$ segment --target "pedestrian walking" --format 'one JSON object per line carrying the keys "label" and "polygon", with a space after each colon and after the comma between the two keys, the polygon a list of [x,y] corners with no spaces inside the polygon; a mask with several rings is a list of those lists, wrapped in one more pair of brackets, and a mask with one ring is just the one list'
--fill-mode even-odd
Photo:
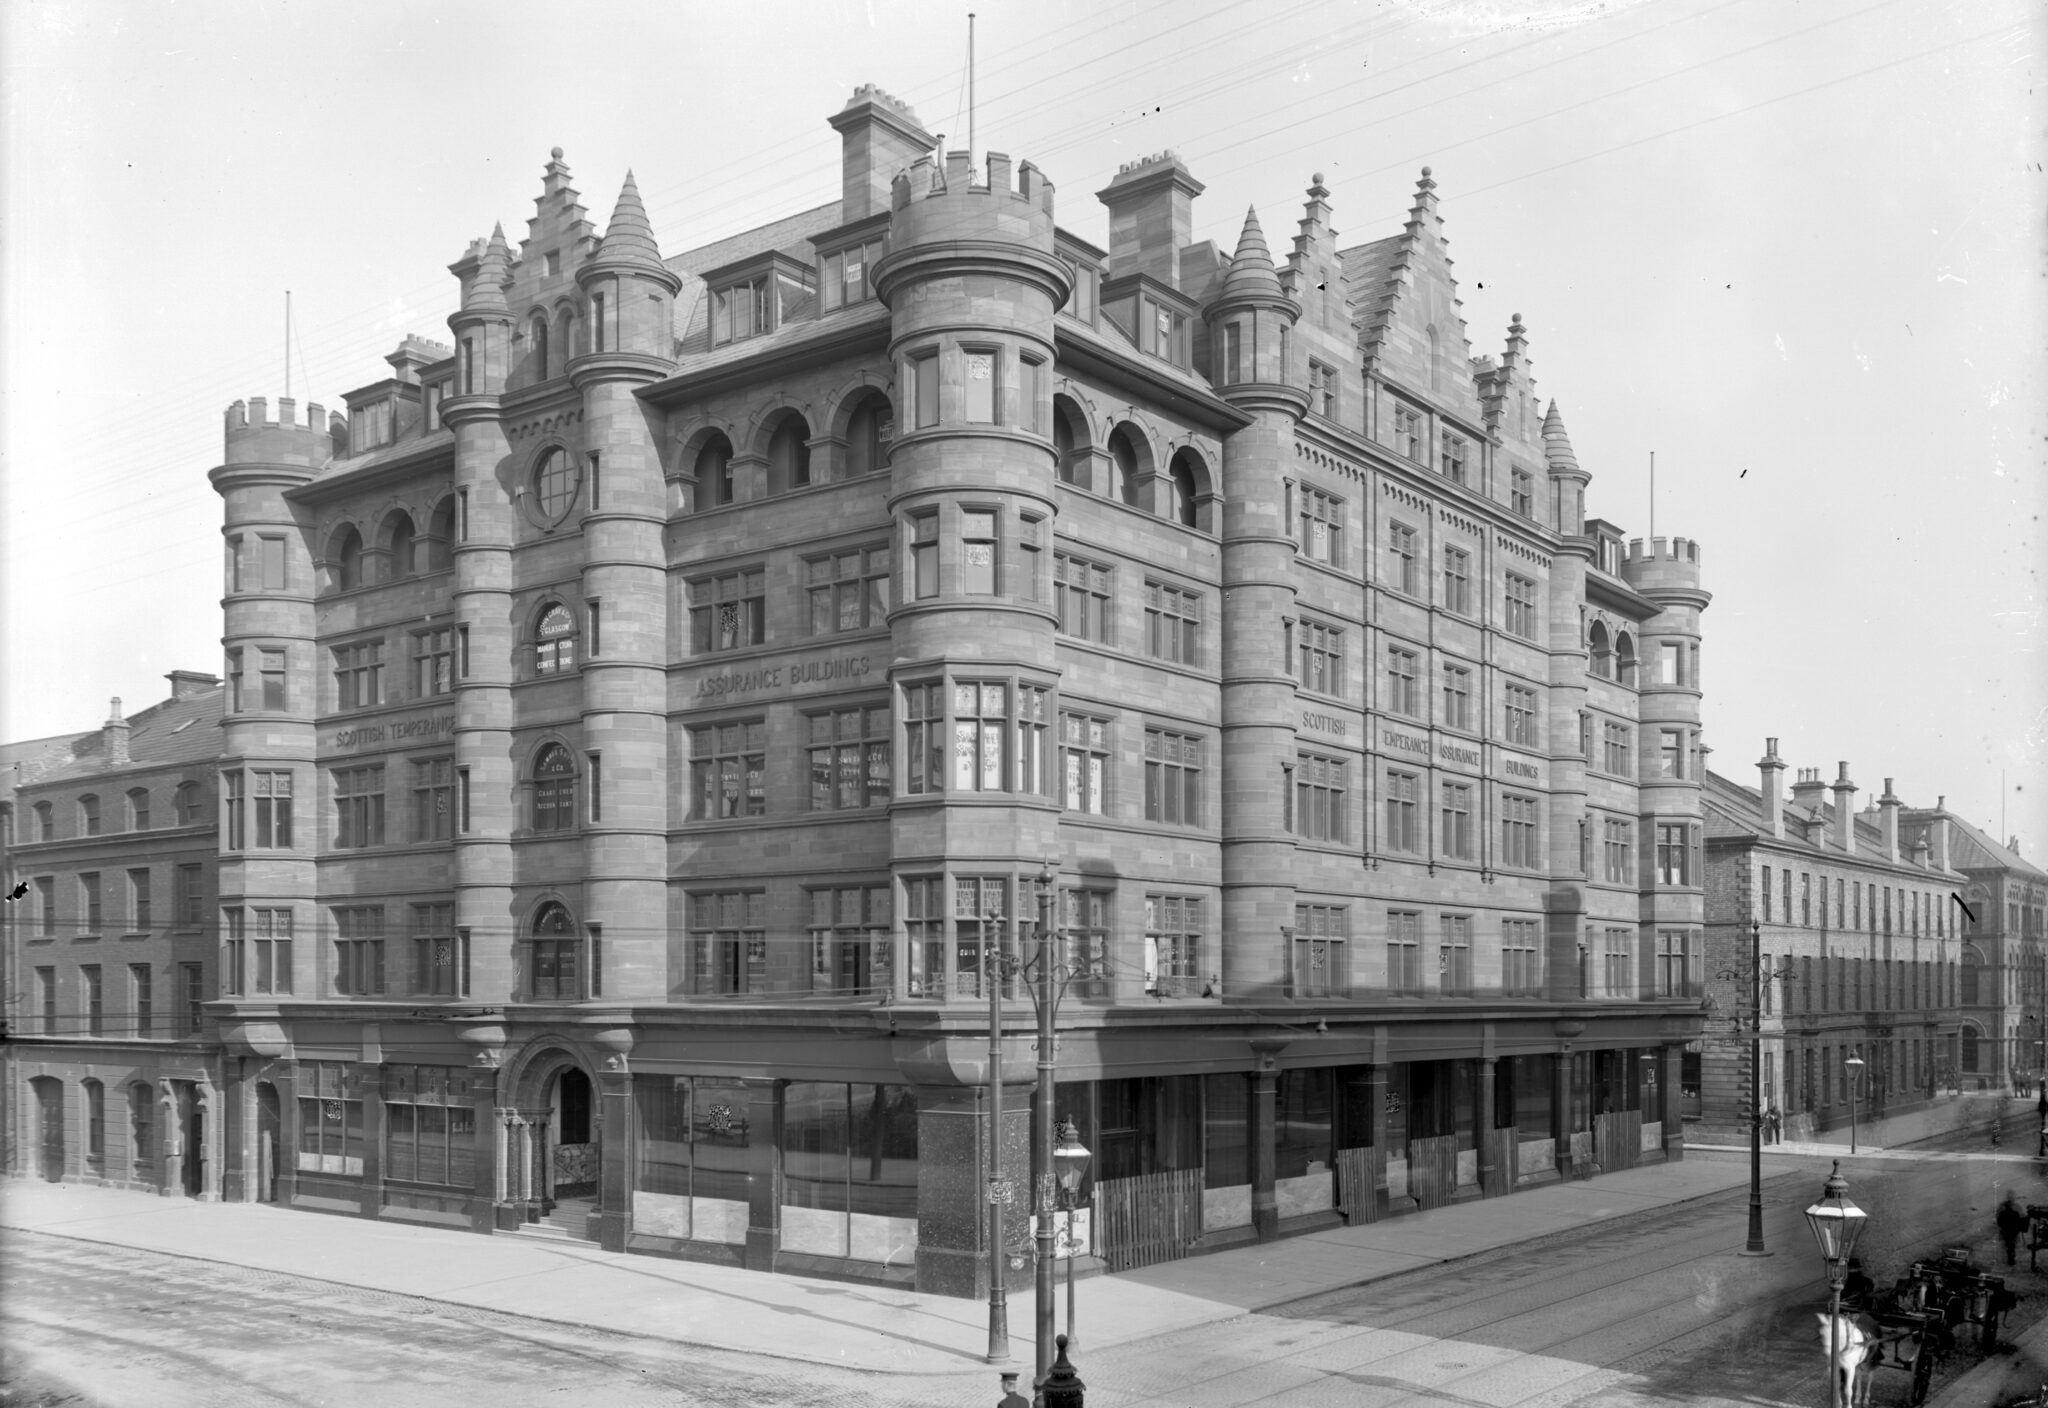
{"label": "pedestrian walking", "polygon": [[1996,1223],[1999,1236],[2005,1252],[2006,1264],[2010,1267],[2016,1264],[2017,1245],[2020,1234],[2027,1228],[2029,1221],[2027,1214],[2018,1207],[2014,1193],[2008,1191],[1996,1214]]}
{"label": "pedestrian walking", "polygon": [[1774,1103],[1766,1109],[1765,1122],[1766,1142],[1773,1144],[1781,1143],[1782,1118],[1778,1109]]}

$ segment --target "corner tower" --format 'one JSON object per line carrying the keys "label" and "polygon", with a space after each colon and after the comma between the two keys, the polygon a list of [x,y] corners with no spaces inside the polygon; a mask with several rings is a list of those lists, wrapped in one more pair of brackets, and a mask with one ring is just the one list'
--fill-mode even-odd
{"label": "corner tower", "polygon": [[[208,475],[223,500],[227,563],[223,645],[229,687],[221,752],[223,815],[218,892],[223,909],[288,908],[309,916],[316,893],[315,725],[322,674],[316,655],[314,558],[287,495],[313,480],[334,456],[346,424],[312,403],[302,424],[294,400],[282,399],[272,420],[266,399],[255,398],[226,411],[224,462]],[[316,993],[315,944],[304,942],[288,946],[292,970],[287,981],[269,983],[270,993]],[[223,971],[218,991],[232,1000],[248,990],[240,974]]]}
{"label": "corner tower", "polygon": [[1273,759],[1295,757],[1296,683],[1289,669],[1284,624],[1295,604],[1295,545],[1286,516],[1295,427],[1310,401],[1293,372],[1291,346],[1301,308],[1283,289],[1255,212],[1249,210],[1236,252],[1207,315],[1219,397],[1254,419],[1222,442],[1223,655],[1231,664],[1222,684],[1222,816],[1223,990],[1229,1000],[1270,1000],[1287,992],[1288,945],[1283,931],[1294,923],[1294,841],[1285,823],[1283,796],[1273,785]]}
{"label": "corner tower", "polygon": [[[1071,275],[1054,255],[1053,187],[1027,162],[1014,171],[1007,155],[989,153],[985,181],[977,181],[967,153],[954,151],[941,169],[924,157],[892,183],[892,228],[873,283],[891,313],[890,355],[899,389],[889,502],[897,553],[891,680],[906,733],[905,775],[889,814],[891,853],[908,914],[924,920],[953,915],[953,944],[911,938],[894,991],[963,1004],[985,998],[996,955],[1015,946],[1019,923],[1034,918],[1034,878],[1062,849],[1055,769],[1057,665],[1050,574],[1056,475],[1050,416],[1055,315],[1071,291]],[[919,1284],[961,1294],[986,1284],[971,1232],[951,1246],[926,1233],[917,1250]],[[919,1106],[923,1129],[976,1117],[974,1080]],[[1022,1085],[1006,1102],[1000,1141],[1013,1168],[1030,1166]],[[1025,1237],[1025,1199],[1010,1208],[1008,1236]]]}
{"label": "corner tower", "polygon": [[[910,717],[929,720],[929,746],[910,762],[909,801],[892,811],[892,854],[924,866],[942,856],[988,880],[971,911],[1022,917],[1031,878],[1058,848],[1060,812],[1051,772],[1057,679],[1050,577],[1056,455],[1050,433],[1054,314],[1071,292],[1070,274],[1053,254],[1053,188],[1032,165],[990,152],[984,180],[977,180],[967,153],[955,151],[941,168],[924,156],[893,181],[893,228],[873,279],[891,314],[890,354],[899,388],[898,433],[893,445],[890,504],[899,550],[898,603],[891,615],[895,678]],[[906,990],[956,998],[980,995],[985,956],[962,943],[954,954],[909,954]]]}

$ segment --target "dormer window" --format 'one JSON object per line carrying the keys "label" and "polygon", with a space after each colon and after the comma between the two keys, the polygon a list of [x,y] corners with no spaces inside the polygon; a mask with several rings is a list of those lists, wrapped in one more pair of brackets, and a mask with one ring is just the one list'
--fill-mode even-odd
{"label": "dormer window", "polygon": [[389,444],[393,437],[393,403],[387,399],[366,404],[355,409],[350,417],[351,453],[358,454]]}
{"label": "dormer window", "polygon": [[781,325],[812,315],[816,307],[812,270],[778,254],[762,260],[750,260],[745,271],[732,267],[707,274],[707,282],[713,284],[711,322],[712,344],[721,345],[770,332]]}
{"label": "dormer window", "polygon": [[872,267],[884,251],[880,238],[829,252],[822,258],[820,290],[822,310],[829,311],[873,298]]}
{"label": "dormer window", "polygon": [[762,277],[730,286],[713,293],[713,344],[721,344],[756,335],[769,329],[768,279]]}
{"label": "dormer window", "polygon": [[1143,315],[1140,321],[1141,344],[1144,351],[1183,367],[1189,364],[1187,328],[1187,319],[1183,314],[1151,299],[1144,299]]}
{"label": "dormer window", "polygon": [[1095,269],[1063,256],[1062,260],[1073,280],[1072,292],[1061,312],[1091,326],[1095,321],[1099,272]]}

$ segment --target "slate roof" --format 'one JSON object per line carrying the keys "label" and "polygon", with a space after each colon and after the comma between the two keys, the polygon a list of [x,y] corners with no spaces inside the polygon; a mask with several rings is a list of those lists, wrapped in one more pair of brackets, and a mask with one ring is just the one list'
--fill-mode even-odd
{"label": "slate roof", "polygon": [[1946,816],[1950,822],[1950,853],[1952,867],[1959,869],[2007,869],[2019,872],[2037,880],[2048,881],[2048,872],[2034,865],[2009,847],[2000,844],[1979,828],[1951,812],[1944,810],[1937,814]]}
{"label": "slate roof", "polygon": [[[1768,834],[1769,828],[1763,812],[1760,788],[1747,787],[1710,770],[1701,796],[1706,835],[1709,839]],[[1832,845],[1834,807],[1830,802],[1820,805],[1819,841],[1805,839],[1811,813],[1793,802],[1788,792],[1782,803],[1785,836],[1771,841],[1818,854],[1844,855]],[[1852,820],[1857,859],[1891,865],[1885,856],[1881,826],[1859,811]],[[1914,869],[1902,845],[1899,866]]]}
{"label": "slate roof", "polygon": [[224,715],[226,692],[224,684],[179,699],[174,697],[128,717],[130,763],[124,768],[111,768],[106,759],[104,731],[100,728],[67,737],[64,753],[29,777],[25,772],[16,785],[21,788],[127,771],[204,761],[219,757],[222,744],[219,725]]}

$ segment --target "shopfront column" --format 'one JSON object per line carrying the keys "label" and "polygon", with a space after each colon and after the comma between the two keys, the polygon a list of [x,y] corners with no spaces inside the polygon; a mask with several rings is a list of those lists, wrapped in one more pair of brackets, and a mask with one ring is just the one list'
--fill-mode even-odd
{"label": "shopfront column", "polygon": [[1679,1096],[1682,1078],[1684,1045],[1676,1043],[1667,1043],[1661,1048],[1660,1071],[1660,1112],[1662,1119],[1662,1146],[1667,1161],[1674,1161],[1683,1159],[1684,1145],[1682,1102]]}
{"label": "shopfront column", "polygon": [[613,1056],[607,1060],[598,1078],[600,1109],[600,1177],[598,1234],[600,1243],[607,1251],[624,1252],[630,1231],[630,1210],[634,1145],[636,1125],[632,1096],[632,1079],[624,1056]]}

